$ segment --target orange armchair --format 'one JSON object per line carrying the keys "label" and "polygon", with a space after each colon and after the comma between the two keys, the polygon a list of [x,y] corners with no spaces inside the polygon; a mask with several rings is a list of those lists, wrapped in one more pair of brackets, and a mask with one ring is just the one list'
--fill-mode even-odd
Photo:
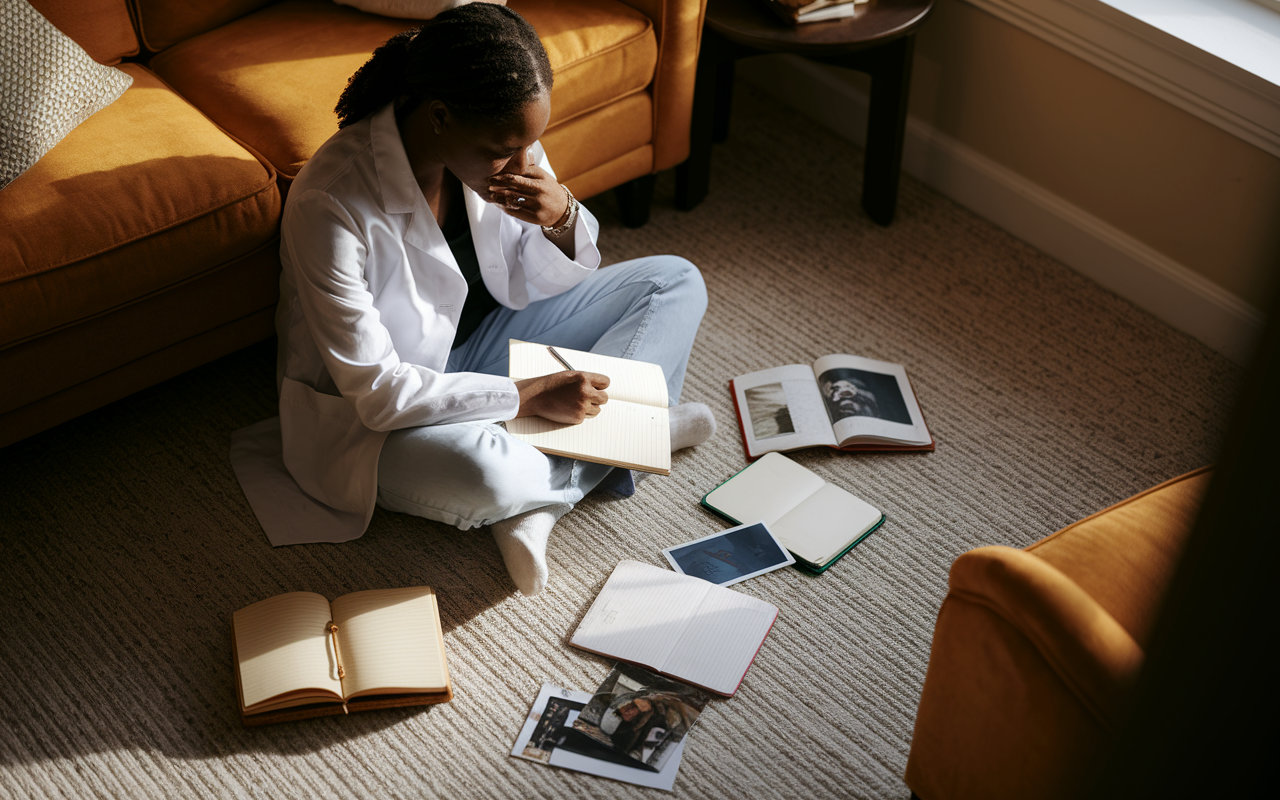
{"label": "orange armchair", "polygon": [[924,800],[1074,797],[1085,768],[1114,737],[1124,715],[1161,602],[1191,528],[1210,474],[1207,468],[1176,478],[1091,516],[1023,550],[986,546],[960,556],[951,567],[949,592],[939,613],[905,778],[913,794]]}

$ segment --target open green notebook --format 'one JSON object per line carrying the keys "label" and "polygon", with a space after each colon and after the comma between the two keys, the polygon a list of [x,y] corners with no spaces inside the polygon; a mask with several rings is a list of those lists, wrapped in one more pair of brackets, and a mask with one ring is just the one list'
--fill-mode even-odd
{"label": "open green notebook", "polygon": [[777,452],[765,455],[703,496],[702,505],[737,525],[763,521],[796,559],[795,567],[820,574],[883,524],[885,517],[880,511],[846,491],[825,481],[816,474]]}

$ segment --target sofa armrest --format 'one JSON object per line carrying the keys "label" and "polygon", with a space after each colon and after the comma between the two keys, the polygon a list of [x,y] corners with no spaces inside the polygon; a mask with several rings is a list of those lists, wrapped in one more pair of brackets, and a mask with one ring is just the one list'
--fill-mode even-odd
{"label": "sofa armrest", "polygon": [[647,16],[653,21],[658,44],[658,58],[652,90],[654,114],[654,172],[661,171],[683,162],[690,153],[690,131],[695,78],[706,0],[621,0]]}
{"label": "sofa armrest", "polygon": [[1105,610],[1054,567],[1020,550],[988,546],[960,556],[951,569],[951,590],[939,614],[906,773],[907,784],[924,800],[955,798],[1071,797],[1077,773],[1112,735],[1144,656],[1134,640]]}
{"label": "sofa armrest", "polygon": [[1194,521],[1212,473],[1208,467],[1171,479],[1071,525],[1027,548],[1027,552],[1054,566],[1103,607],[1143,647],[1146,642]]}
{"label": "sofa armrest", "polygon": [[1036,647],[1045,661],[1101,722],[1110,727],[1121,708],[1141,665],[1144,653],[1133,638],[1101,605],[1055,567],[1022,550],[995,546],[979,548],[959,556],[951,568],[950,594],[986,608],[1001,617]]}

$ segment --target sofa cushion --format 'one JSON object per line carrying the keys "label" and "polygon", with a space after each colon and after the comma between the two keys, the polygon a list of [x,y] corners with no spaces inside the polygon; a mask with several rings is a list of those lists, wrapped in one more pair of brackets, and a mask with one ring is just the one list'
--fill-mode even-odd
{"label": "sofa cushion", "polygon": [[7,9],[0,23],[0,127],[0,190],[27,170],[74,128],[90,116],[113,102],[128,88],[133,79],[119,70],[96,63],[85,50],[38,12],[25,0],[4,0]]}
{"label": "sofa cushion", "polygon": [[142,298],[249,252],[277,234],[281,202],[272,169],[231,139],[141,65],[125,64],[121,67],[135,82],[117,101],[83,123],[0,194],[0,281],[5,311],[0,316],[0,348]]}
{"label": "sofa cushion", "polygon": [[[162,52],[151,61],[152,68],[218,124],[262,153],[286,179],[291,179],[316,149],[338,129],[334,106],[352,74],[367,60],[374,49],[393,35],[417,23],[370,15],[324,0],[286,0]],[[652,81],[658,53],[651,20],[616,0],[564,0],[554,3],[513,0],[508,4],[532,23],[546,46],[555,74],[550,127],[644,89]]]}
{"label": "sofa cushion", "polygon": [[143,44],[153,52],[161,51],[180,42],[214,29],[267,5],[272,0],[133,0],[138,21],[138,28]]}
{"label": "sofa cushion", "polygon": [[134,30],[126,0],[31,0],[31,5],[59,29],[87,51],[92,58],[102,64],[114,65],[126,57],[139,54],[139,43]]}

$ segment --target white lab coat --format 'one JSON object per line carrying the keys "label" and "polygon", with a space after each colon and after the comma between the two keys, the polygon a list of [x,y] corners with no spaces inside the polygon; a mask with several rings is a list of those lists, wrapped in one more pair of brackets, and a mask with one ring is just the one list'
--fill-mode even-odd
{"label": "white lab coat", "polygon": [[[424,425],[513,418],[520,404],[514,383],[504,376],[444,372],[468,286],[414,178],[396,124],[392,104],[331,137],[307,163],[293,183],[283,217],[281,295],[276,317],[279,346],[280,439],[283,463],[292,482],[271,474],[261,458],[270,457],[272,426],[260,422],[256,440],[233,445],[233,462],[250,501],[273,544],[303,541],[343,541],[363,534],[376,504],[378,456],[386,436],[391,430]],[[464,186],[464,197],[483,280],[498,303],[517,310],[572,288],[599,266],[598,221],[580,207],[573,260],[545,238],[538,226],[515,219]],[[539,167],[552,172],[540,144],[532,146]],[[245,468],[245,457],[260,463]]]}

